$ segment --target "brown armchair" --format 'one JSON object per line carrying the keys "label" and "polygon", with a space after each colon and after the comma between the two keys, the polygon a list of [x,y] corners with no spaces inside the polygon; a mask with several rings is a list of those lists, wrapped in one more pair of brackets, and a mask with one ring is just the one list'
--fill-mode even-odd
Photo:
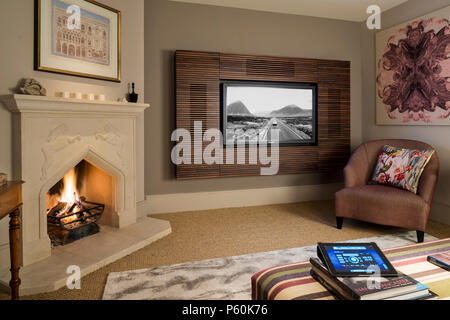
{"label": "brown armchair", "polygon": [[423,242],[425,231],[438,178],[440,165],[439,158],[436,151],[422,174],[419,184],[417,195],[408,191],[388,186],[376,185],[368,185],[377,161],[379,153],[384,145],[411,149],[430,150],[435,149],[426,143],[410,140],[378,140],[365,143],[358,147],[354,152],[344,170],[345,188],[335,194],[335,211],[338,229],[342,228],[344,218],[355,219],[377,224],[399,227],[417,231],[418,242]]}

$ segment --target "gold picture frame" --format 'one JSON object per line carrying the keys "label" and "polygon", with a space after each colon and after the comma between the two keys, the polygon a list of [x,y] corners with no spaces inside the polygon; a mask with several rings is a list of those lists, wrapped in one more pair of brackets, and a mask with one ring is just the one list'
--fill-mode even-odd
{"label": "gold picture frame", "polygon": [[35,70],[101,80],[121,82],[121,12],[118,10],[93,0],[35,0]]}

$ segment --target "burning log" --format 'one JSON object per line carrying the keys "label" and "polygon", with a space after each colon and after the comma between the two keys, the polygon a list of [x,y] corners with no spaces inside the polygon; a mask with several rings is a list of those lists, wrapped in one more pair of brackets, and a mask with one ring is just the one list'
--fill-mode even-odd
{"label": "burning log", "polygon": [[47,218],[49,234],[53,244],[56,245],[62,244],[63,245],[67,244],[69,238],[77,238],[84,237],[94,233],[87,232],[88,230],[95,231],[96,234],[99,230],[97,223],[104,211],[105,205],[86,201],[86,197],[81,197],[72,203],[60,202],[54,207],[48,210]]}
{"label": "burning log", "polygon": [[59,202],[56,206],[52,208],[48,211],[47,215],[50,216],[56,217],[57,216],[67,207],[67,203],[63,202]]}

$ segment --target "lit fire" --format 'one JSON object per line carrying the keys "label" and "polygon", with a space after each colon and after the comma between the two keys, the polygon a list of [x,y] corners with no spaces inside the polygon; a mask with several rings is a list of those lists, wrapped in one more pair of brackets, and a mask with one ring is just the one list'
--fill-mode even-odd
{"label": "lit fire", "polygon": [[61,195],[58,202],[67,204],[62,212],[67,212],[70,210],[75,215],[71,215],[66,218],[62,219],[62,223],[69,223],[76,220],[78,218],[75,214],[81,211],[81,201],[79,195],[77,191],[77,178],[75,168],[73,168],[63,177],[64,188],[61,193]]}
{"label": "lit fire", "polygon": [[61,191],[61,196],[59,200],[59,202],[64,202],[71,206],[72,205],[76,202],[80,202],[80,199],[78,194],[76,190],[77,179],[76,177],[75,168],[72,168],[64,177],[63,181],[64,183],[64,188],[62,192]]}
{"label": "lit fire", "polygon": [[84,183],[86,178],[85,164],[80,163],[65,174],[62,179],[47,192],[47,218],[48,234],[52,242],[52,246],[64,245],[86,236],[99,232],[100,228],[96,223],[101,217],[104,212],[105,205],[87,201],[83,194],[86,190]]}

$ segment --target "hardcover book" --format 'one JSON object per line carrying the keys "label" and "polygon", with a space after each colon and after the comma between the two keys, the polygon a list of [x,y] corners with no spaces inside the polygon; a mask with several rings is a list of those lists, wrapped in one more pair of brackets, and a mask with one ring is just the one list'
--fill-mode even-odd
{"label": "hardcover book", "polygon": [[448,271],[450,271],[450,251],[449,251],[442,253],[429,256],[428,256],[427,260],[431,263],[432,263]]}
{"label": "hardcover book", "polygon": [[404,299],[415,299],[425,297],[430,294],[428,287],[418,282],[407,275],[401,274],[397,277],[391,277],[387,278],[381,277],[368,277],[364,278],[358,277],[348,277],[344,278],[332,276],[323,264],[317,259],[311,258],[310,261],[312,268],[312,276],[323,285],[337,297],[342,299],[351,300],[378,300],[394,298],[403,299],[401,296],[405,296]]}

